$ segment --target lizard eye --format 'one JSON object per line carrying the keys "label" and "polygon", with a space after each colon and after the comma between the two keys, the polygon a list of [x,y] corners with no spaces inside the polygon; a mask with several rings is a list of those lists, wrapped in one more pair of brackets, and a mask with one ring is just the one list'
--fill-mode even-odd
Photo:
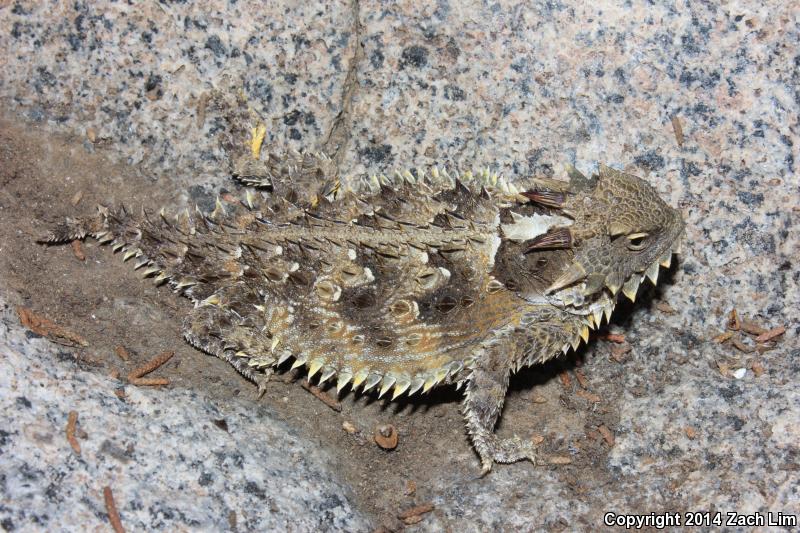
{"label": "lizard eye", "polygon": [[628,240],[627,245],[627,249],[634,251],[638,251],[642,250],[645,246],[645,242],[648,235],[647,233],[634,233],[626,236]]}

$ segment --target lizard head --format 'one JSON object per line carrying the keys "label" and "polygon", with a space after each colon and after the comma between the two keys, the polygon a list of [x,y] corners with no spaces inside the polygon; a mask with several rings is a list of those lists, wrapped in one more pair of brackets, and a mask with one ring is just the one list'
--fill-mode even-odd
{"label": "lizard head", "polygon": [[660,266],[669,267],[672,252],[677,252],[684,229],[684,222],[679,212],[665,203],[651,186],[640,178],[601,165],[598,175],[588,178],[571,168],[570,183],[546,179],[536,181],[537,189],[522,193],[533,202],[549,207],[563,222],[550,227],[547,232],[526,243],[528,251],[551,248],[569,249],[571,258],[544,293],[555,302],[583,313],[594,311],[599,307],[611,305],[620,290],[633,301],[641,281],[648,276],[655,284]]}

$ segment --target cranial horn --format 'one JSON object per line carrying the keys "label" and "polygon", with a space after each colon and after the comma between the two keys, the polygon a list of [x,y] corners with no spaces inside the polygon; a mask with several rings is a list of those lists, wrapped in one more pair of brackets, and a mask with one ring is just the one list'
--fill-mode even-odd
{"label": "cranial horn", "polygon": [[598,175],[599,179],[610,178],[617,177],[623,175],[624,173],[611,167],[605,165],[601,163],[598,167],[599,173]]}
{"label": "cranial horn", "polygon": [[554,281],[552,285],[545,290],[545,294],[549,294],[555,291],[572,284],[584,278],[586,275],[585,269],[577,262],[573,262],[569,267],[559,278]]}
{"label": "cranial horn", "polygon": [[597,185],[597,180],[592,178],[587,177],[573,166],[568,164],[566,167],[566,171],[570,179],[570,185],[569,187],[570,191],[574,193],[591,191]]}

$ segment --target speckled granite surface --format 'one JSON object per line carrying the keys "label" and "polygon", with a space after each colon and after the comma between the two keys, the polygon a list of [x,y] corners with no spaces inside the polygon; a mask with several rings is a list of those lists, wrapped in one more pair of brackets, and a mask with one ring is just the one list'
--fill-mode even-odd
{"label": "speckled granite surface", "polygon": [[[661,3],[611,3],[596,7],[573,1],[468,3],[441,1],[425,6],[384,2],[280,4],[209,2],[202,7],[152,2],[142,6],[69,4],[32,6],[16,3],[0,6],[0,97],[5,108],[55,130],[83,134],[86,151],[102,146],[153,178],[212,190],[225,185],[240,132],[263,119],[270,140],[280,145],[324,148],[339,158],[342,174],[388,171],[396,166],[453,165],[463,167],[491,165],[511,178],[532,173],[560,175],[565,161],[589,171],[600,161],[646,176],[670,203],[681,207],[687,222],[686,255],[657,296],[677,312],[639,307],[622,325],[633,352],[616,384],[623,389],[620,420],[608,465],[609,483],[576,489],[524,468],[500,468],[482,484],[443,479],[436,510],[422,525],[432,528],[459,525],[597,525],[596,506],[628,510],[771,510],[800,513],[798,462],[800,399],[795,391],[798,374],[798,281],[800,181],[797,165],[800,158],[800,8],[793,2]],[[787,331],[777,348],[759,356],[709,341],[724,328],[724,314],[732,308],[768,327],[784,325]],[[719,374],[719,361],[747,368],[756,358],[766,370],[758,377],[749,369],[741,380]],[[214,94],[244,95],[246,110],[215,103]],[[616,372],[598,360],[592,369],[598,377]],[[3,362],[24,373],[25,358],[8,358]],[[699,429],[693,440],[686,436],[686,426]],[[683,140],[679,143],[673,123],[680,124]],[[189,410],[197,399],[181,397]],[[30,484],[43,490],[45,480]]]}
{"label": "speckled granite surface", "polygon": [[[253,411],[233,402],[222,406],[197,391],[178,391],[166,397],[157,391],[127,387],[119,398],[120,382],[76,369],[69,353],[55,351],[49,343],[12,326],[12,311],[0,301],[0,413],[0,454],[3,466],[0,481],[0,525],[5,531],[24,530],[76,531],[108,527],[102,487],[110,486],[118,509],[129,531],[156,530],[316,530],[327,527],[351,530],[367,529],[367,522],[348,501],[348,492],[329,470],[330,458],[322,451],[308,449],[289,427],[266,412]],[[86,435],[78,440],[82,452],[78,456],[66,444],[65,430],[69,411],[78,412],[78,426]]]}

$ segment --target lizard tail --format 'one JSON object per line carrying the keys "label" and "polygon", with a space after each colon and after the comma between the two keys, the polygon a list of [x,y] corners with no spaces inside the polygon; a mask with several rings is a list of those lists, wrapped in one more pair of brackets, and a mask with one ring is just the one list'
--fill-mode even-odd
{"label": "lizard tail", "polygon": [[88,235],[100,238],[100,234],[104,232],[105,222],[108,215],[108,209],[99,205],[97,215],[78,218],[67,218],[62,222],[53,227],[44,235],[36,240],[40,243],[55,244],[84,239]]}

